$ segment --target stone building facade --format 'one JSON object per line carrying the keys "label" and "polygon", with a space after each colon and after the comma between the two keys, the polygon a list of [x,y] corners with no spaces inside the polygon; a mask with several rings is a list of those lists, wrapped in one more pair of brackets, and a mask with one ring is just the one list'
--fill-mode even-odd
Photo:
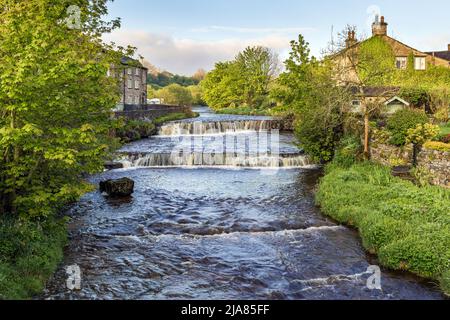
{"label": "stone building facade", "polygon": [[119,111],[124,109],[124,107],[128,105],[133,106],[147,105],[147,81],[148,69],[143,66],[139,61],[129,58],[124,57],[121,61],[121,68],[116,68],[112,67],[110,71],[112,75],[120,78],[120,85],[121,97],[116,109]]}

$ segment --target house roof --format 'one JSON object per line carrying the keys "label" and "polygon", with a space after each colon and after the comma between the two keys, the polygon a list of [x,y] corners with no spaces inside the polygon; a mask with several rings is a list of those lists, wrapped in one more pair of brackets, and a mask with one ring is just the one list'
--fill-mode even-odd
{"label": "house roof", "polygon": [[361,88],[363,89],[363,93],[361,95],[360,89],[359,87],[353,86],[349,88],[351,92],[354,95],[362,96],[367,97],[386,97],[395,95],[399,93],[401,87],[374,86],[368,86]]}
{"label": "house roof", "polygon": [[410,103],[401,98],[397,96],[395,96],[393,97],[387,101],[386,100],[385,105],[388,105],[395,101],[398,101],[407,106],[410,106]]}
{"label": "house roof", "polygon": [[442,59],[450,61],[450,51],[439,51],[435,52],[427,52],[427,54],[437,57],[441,59]]}
{"label": "house roof", "polygon": [[148,69],[144,67],[138,60],[130,58],[131,57],[125,57],[125,56],[121,58],[121,63],[124,65],[128,65],[141,68],[144,69]]}

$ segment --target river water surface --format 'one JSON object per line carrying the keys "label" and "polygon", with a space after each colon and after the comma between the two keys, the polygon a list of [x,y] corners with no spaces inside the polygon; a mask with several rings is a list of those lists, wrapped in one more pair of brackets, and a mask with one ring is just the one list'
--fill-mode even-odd
{"label": "river water surface", "polygon": [[[91,179],[93,183],[110,178],[129,177],[135,181],[135,192],[130,199],[110,200],[98,192],[89,193],[67,213],[73,218],[70,227],[70,240],[64,263],[47,286],[44,295],[45,299],[442,299],[441,295],[435,286],[408,275],[382,271],[381,284],[383,290],[370,290],[366,284],[372,274],[367,272],[368,267],[377,262],[366,255],[356,232],[328,220],[314,205],[314,192],[321,170],[313,166],[298,148],[293,145],[291,135],[283,133],[279,136],[279,145],[275,147],[273,139],[264,144],[268,132],[275,131],[277,124],[267,117],[219,116],[200,108],[200,119],[170,123],[161,128],[159,136],[127,145],[121,151],[120,158],[128,168],[106,172]],[[81,268],[81,291],[67,290],[65,267],[75,264]],[[171,150],[180,146],[184,149],[192,142],[182,156],[175,156]],[[232,147],[227,143],[224,151],[223,144],[230,137],[235,140]]]}

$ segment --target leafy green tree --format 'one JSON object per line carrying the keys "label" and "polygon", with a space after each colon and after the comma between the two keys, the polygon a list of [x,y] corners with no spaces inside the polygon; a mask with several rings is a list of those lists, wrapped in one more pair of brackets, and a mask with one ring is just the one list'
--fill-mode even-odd
{"label": "leafy green tree", "polygon": [[[119,26],[119,21],[105,22],[100,18],[107,13],[106,0],[91,1],[83,0],[0,0],[0,158],[0,213],[8,213],[26,218],[49,216],[66,203],[74,200],[89,188],[83,181],[83,175],[101,170],[103,162],[113,145],[108,135],[111,108],[117,103],[119,95],[117,79],[106,76],[111,64],[119,65],[119,58],[132,50],[113,51],[111,46],[105,45],[101,39],[102,34]],[[79,28],[65,22],[70,5],[77,5],[80,10]]]}
{"label": "leafy green tree", "polygon": [[163,88],[156,92],[156,97],[161,99],[164,104],[178,105],[182,106],[185,105],[187,106],[192,105],[193,101],[192,95],[189,89],[178,84],[172,84]]}
{"label": "leafy green tree", "polygon": [[304,39],[301,34],[297,41],[292,41],[289,59],[285,62],[286,72],[281,74],[271,95],[280,105],[281,109],[294,111],[296,118],[295,133],[305,151],[316,160],[324,162],[329,161],[333,158],[336,147],[343,134],[344,111],[348,108],[350,99],[348,91],[345,87],[337,86],[334,78],[332,64],[326,60],[320,63],[310,55],[309,45]]}
{"label": "leafy green tree", "polygon": [[243,86],[243,79],[240,78],[238,66],[235,62],[220,62],[216,64],[215,69],[208,73],[200,85],[203,92],[203,98],[207,104],[207,105],[216,110],[226,108],[232,106],[238,106],[241,104],[244,93]]}
{"label": "leafy green tree", "polygon": [[260,108],[265,105],[266,100],[268,99],[270,86],[272,82],[278,74],[279,66],[278,57],[270,49],[262,47],[248,47],[244,51],[239,53],[233,61],[217,63],[214,70],[208,73],[201,84],[203,91],[203,99],[214,109],[221,109],[231,107],[235,107],[246,106],[252,108]]}

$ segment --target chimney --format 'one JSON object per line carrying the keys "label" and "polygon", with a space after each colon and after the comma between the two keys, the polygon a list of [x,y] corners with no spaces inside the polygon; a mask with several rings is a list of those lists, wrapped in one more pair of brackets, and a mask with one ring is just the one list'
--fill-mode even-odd
{"label": "chimney", "polygon": [[346,41],[346,47],[349,48],[356,44],[357,43],[355,31],[349,31],[348,33],[348,37]]}
{"label": "chimney", "polygon": [[450,51],[450,44],[448,44],[448,51]]}
{"label": "chimney", "polygon": [[372,25],[372,35],[375,36],[379,35],[380,36],[387,35],[387,28],[388,24],[385,22],[385,18],[386,17],[382,16],[380,21],[378,16],[378,14],[375,19],[375,21]]}

